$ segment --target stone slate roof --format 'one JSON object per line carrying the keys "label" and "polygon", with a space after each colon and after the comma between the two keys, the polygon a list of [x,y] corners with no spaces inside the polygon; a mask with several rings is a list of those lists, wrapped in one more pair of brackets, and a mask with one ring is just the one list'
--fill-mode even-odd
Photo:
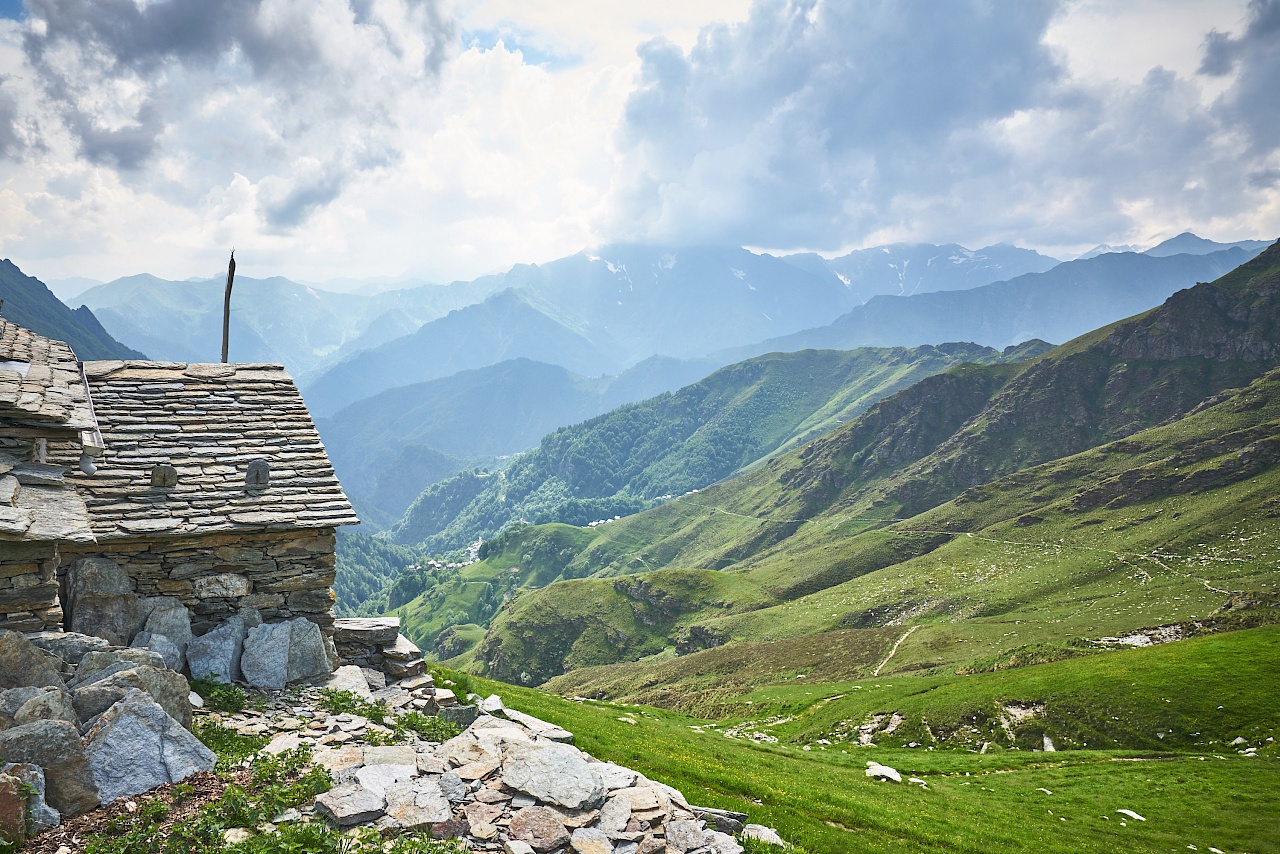
{"label": "stone slate roof", "polygon": [[47,338],[0,318],[0,541],[37,541],[94,542],[83,500],[64,476],[66,466],[40,462],[36,442],[42,438],[64,444],[71,465],[77,464],[82,444],[100,448],[93,413],[75,355],[67,344]]}
{"label": "stone slate roof", "polygon": [[[331,527],[359,522],[340,486],[300,394],[283,366],[271,364],[192,364],[139,361],[101,361],[83,363],[105,447],[94,476],[74,472],[69,476],[84,497],[97,541],[148,536],[179,536],[224,531]],[[245,480],[251,462],[265,460],[271,472],[266,486],[252,486]],[[164,485],[164,470],[158,474],[160,485],[152,485],[157,466],[171,466],[176,475],[175,485]]]}
{"label": "stone slate roof", "polygon": [[46,338],[8,321],[0,318],[0,418],[16,425],[53,426],[73,431],[92,431],[95,427],[93,416],[75,355],[67,344]]}

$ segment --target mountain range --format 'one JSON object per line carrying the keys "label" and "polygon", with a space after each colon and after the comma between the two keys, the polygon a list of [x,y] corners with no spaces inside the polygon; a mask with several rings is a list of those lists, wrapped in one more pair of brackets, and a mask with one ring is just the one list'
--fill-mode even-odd
{"label": "mountain range", "polygon": [[653,357],[616,376],[587,378],[560,367],[520,357],[421,383],[389,389],[316,421],[344,487],[365,521],[384,528],[394,524],[422,491],[470,466],[493,467],[495,460],[535,446],[542,436],[562,426],[578,422],[627,403],[686,385],[708,374],[717,365],[702,361]]}
{"label": "mountain range", "polygon": [[3,302],[0,315],[45,337],[67,342],[80,359],[115,359],[144,358],[143,354],[122,344],[104,329],[92,312],[88,308],[71,309],[63,303],[39,280],[26,275],[9,260],[0,261],[0,298]]}
{"label": "mountain range", "polygon": [[550,431],[535,448],[494,473],[468,472],[424,491],[389,533],[393,541],[434,551],[448,551],[492,535],[517,520],[583,525],[635,512],[658,501],[707,486],[836,427],[884,397],[927,376],[964,363],[997,363],[1025,359],[1049,348],[1041,341],[1002,351],[966,344],[897,348],[776,353],[726,367],[680,390],[623,406],[579,424]]}
{"label": "mountain range", "polygon": [[[891,395],[835,430],[718,485],[592,530],[556,524],[513,529],[481,550],[484,559],[452,579],[438,579],[397,609],[412,632],[419,625],[461,664],[505,679],[537,683],[573,669],[555,688],[612,696],[658,696],[644,687],[668,648],[690,654],[702,649],[787,637],[823,642],[824,632],[907,624],[923,626],[901,652],[904,666],[955,668],[973,656],[976,637],[998,654],[1033,641],[1066,650],[1075,636],[1096,637],[1208,614],[1232,590],[1255,586],[1275,568],[1265,557],[1275,538],[1273,489],[1280,474],[1276,435],[1280,350],[1280,250],[1280,244],[1219,279],[1178,292],[1158,308],[1097,330],[1022,363],[956,366]],[[457,601],[455,583],[466,586],[477,613],[493,621],[486,631],[442,631],[441,606]]]}

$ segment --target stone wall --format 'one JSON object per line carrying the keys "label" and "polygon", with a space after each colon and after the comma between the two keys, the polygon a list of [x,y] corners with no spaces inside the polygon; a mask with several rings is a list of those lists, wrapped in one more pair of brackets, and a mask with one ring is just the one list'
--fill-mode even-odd
{"label": "stone wall", "polygon": [[56,544],[44,542],[14,542],[0,540],[0,629],[22,632],[34,632],[58,628],[64,614],[59,604],[56,574],[59,559]]}
{"label": "stone wall", "polygon": [[58,579],[65,589],[65,570],[80,557],[105,557],[125,568],[140,597],[172,596],[178,598],[190,611],[192,632],[199,636],[246,608],[258,611],[264,622],[278,622],[301,616],[315,622],[327,636],[332,633],[334,597],[331,588],[335,575],[335,539],[333,528],[254,533],[230,532],[183,538],[130,539],[88,545],[62,546]]}

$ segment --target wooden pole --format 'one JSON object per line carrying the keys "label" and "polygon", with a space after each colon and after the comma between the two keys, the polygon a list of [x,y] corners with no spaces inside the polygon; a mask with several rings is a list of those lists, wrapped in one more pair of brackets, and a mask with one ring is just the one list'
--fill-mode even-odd
{"label": "wooden pole", "polygon": [[229,318],[231,296],[236,266],[233,249],[231,253],[228,269],[224,299],[224,310],[222,332],[222,343],[221,360],[224,364],[228,362]]}

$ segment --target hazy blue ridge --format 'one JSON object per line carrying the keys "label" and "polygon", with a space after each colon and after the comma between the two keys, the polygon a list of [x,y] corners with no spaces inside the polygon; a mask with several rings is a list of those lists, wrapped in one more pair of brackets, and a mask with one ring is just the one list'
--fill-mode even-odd
{"label": "hazy blue ridge", "polygon": [[518,457],[504,470],[492,473],[469,472],[430,487],[413,504],[390,533],[397,542],[422,545],[426,551],[455,549],[519,520],[578,524],[635,512],[667,496],[702,487],[729,476],[771,454],[826,432],[885,396],[925,376],[965,362],[997,362],[1041,353],[1049,346],[1041,343],[1005,353],[969,344],[861,350],[850,352],[816,351],[769,355],[721,369],[699,382],[546,434],[536,449]]}
{"label": "hazy blue ridge", "polygon": [[846,349],[861,346],[910,346],[947,340],[966,340],[999,348],[1033,338],[1057,342],[1069,340],[1096,328],[1155,307],[1173,293],[1202,281],[1212,281],[1261,252],[1236,247],[1203,255],[1178,255],[1163,257],[1130,253],[1113,253],[1060,264],[1045,272],[1030,274],[968,290],[925,293],[902,297],[879,295],[824,327],[815,328],[716,354],[723,358],[747,358],[758,353],[814,348]]}
{"label": "hazy blue ridge", "polygon": [[10,261],[6,259],[0,262],[0,297],[4,302],[0,316],[49,338],[66,342],[81,360],[146,358],[142,353],[122,344],[109,333],[90,309],[84,306],[73,310],[63,303],[38,279],[26,275]]}

